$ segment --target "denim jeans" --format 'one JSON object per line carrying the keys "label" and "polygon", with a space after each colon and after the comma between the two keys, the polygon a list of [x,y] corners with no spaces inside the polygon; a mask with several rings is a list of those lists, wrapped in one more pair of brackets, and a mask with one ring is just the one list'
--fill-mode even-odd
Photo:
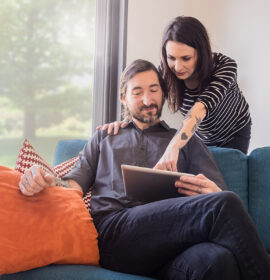
{"label": "denim jeans", "polygon": [[163,279],[190,279],[194,280],[203,279],[209,280],[214,279],[250,279],[263,280],[270,279],[270,260],[254,226],[239,197],[234,193],[227,191],[217,193],[187,197],[181,197],[163,200],[125,209],[98,219],[94,219],[99,235],[99,244],[101,260],[101,265],[106,268],[123,272],[157,277]]}

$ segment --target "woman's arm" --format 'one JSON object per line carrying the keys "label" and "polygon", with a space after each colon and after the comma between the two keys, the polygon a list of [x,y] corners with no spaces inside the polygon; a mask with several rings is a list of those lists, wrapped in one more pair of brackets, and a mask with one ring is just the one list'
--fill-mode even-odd
{"label": "woman's arm", "polygon": [[212,74],[211,79],[198,98],[197,101],[204,104],[207,112],[207,115],[216,108],[229,93],[234,87],[237,83],[237,66],[236,62],[232,59],[222,54],[217,54],[217,63],[215,68]]}
{"label": "woman's arm", "polygon": [[164,154],[158,162],[154,168],[159,169],[177,171],[177,162],[179,153],[179,149],[183,148],[187,143],[193,135],[202,121],[206,115],[206,109],[203,103],[197,101],[187,114],[184,119],[182,128],[178,131],[174,137],[170,142]]}

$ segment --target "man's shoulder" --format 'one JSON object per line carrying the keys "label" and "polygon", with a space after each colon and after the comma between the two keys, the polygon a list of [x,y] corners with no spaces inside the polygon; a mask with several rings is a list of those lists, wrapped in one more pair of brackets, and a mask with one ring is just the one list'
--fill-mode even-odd
{"label": "man's shoulder", "polygon": [[112,133],[108,134],[108,132],[109,131],[100,129],[96,131],[95,132],[91,138],[91,139],[96,140],[99,142],[101,142],[106,139],[109,138],[113,137],[116,138],[121,137],[126,134],[130,132],[130,130],[124,128],[120,128],[117,134]]}
{"label": "man's shoulder", "polygon": [[107,130],[97,129],[99,130],[96,130],[90,138],[89,137],[88,143],[95,142],[95,143],[99,143],[105,138],[110,135],[107,132]]}

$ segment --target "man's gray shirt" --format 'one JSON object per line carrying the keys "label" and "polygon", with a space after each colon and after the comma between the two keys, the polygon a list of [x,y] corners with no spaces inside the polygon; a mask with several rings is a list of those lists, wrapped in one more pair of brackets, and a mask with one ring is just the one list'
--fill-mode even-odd
{"label": "man's gray shirt", "polygon": [[[79,155],[79,159],[75,166],[69,174],[63,178],[75,180],[82,188],[85,195],[91,189],[92,193],[91,204],[91,213],[93,216],[104,214],[127,207],[131,207],[144,203],[131,201],[126,198],[121,169],[121,164],[126,164],[153,168],[165,151],[168,144],[175,134],[177,130],[171,128],[163,121],[142,131],[131,121],[125,128],[119,130],[118,135],[108,135],[106,131],[98,130],[88,142],[82,151]],[[191,173],[196,175],[200,173],[204,174],[207,178],[213,181],[222,189],[226,189],[226,185],[211,153],[205,145],[194,135],[187,144],[179,151],[178,167],[178,171],[182,172]]]}

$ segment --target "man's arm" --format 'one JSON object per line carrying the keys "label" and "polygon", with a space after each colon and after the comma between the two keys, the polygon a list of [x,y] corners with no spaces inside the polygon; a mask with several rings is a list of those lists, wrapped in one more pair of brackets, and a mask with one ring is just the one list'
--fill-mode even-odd
{"label": "man's arm", "polygon": [[26,170],[24,174],[21,177],[19,184],[20,189],[23,194],[27,196],[32,196],[51,186],[56,186],[72,188],[82,191],[82,189],[78,183],[73,180],[62,180],[47,173],[42,169],[38,166],[34,165],[30,169]]}
{"label": "man's arm", "polygon": [[61,178],[54,177],[56,184],[56,186],[59,186],[67,188],[72,188],[77,189],[81,191],[83,191],[81,186],[74,180],[70,179],[66,180],[59,179]]}
{"label": "man's arm", "polygon": [[[210,192],[209,187],[213,190],[218,190],[212,185],[214,184],[209,185],[209,182],[213,182],[218,188],[222,190],[226,190],[227,188],[226,184],[222,175],[217,165],[213,155],[208,148],[197,136],[193,136],[189,142],[182,151],[182,158],[179,158],[179,163],[180,171],[195,174],[197,178],[196,185],[198,187],[197,183],[203,184],[207,187]],[[197,174],[203,174],[205,178],[203,178]],[[181,166],[184,166],[184,170],[181,170]],[[207,184],[205,181],[207,178]],[[181,178],[184,180],[185,178]]]}
{"label": "man's arm", "polygon": [[81,190],[84,194],[88,192],[89,189],[92,185],[95,179],[100,154],[99,145],[104,133],[101,131],[97,131],[91,138],[87,143],[84,148],[79,154],[79,158],[72,170],[68,174],[64,176],[62,180],[51,175],[42,170],[38,166],[34,166],[29,169],[25,173],[21,178],[20,184],[20,188],[23,194],[31,196],[41,191],[45,188],[56,185],[64,187],[69,187]]}
{"label": "man's arm", "polygon": [[82,189],[85,195],[93,185],[95,180],[98,167],[98,164],[100,156],[100,143],[102,140],[105,132],[100,130],[95,132],[93,136],[89,140],[86,144],[81,152],[79,153],[78,160],[70,172],[62,178],[64,181],[69,180],[76,182]]}

